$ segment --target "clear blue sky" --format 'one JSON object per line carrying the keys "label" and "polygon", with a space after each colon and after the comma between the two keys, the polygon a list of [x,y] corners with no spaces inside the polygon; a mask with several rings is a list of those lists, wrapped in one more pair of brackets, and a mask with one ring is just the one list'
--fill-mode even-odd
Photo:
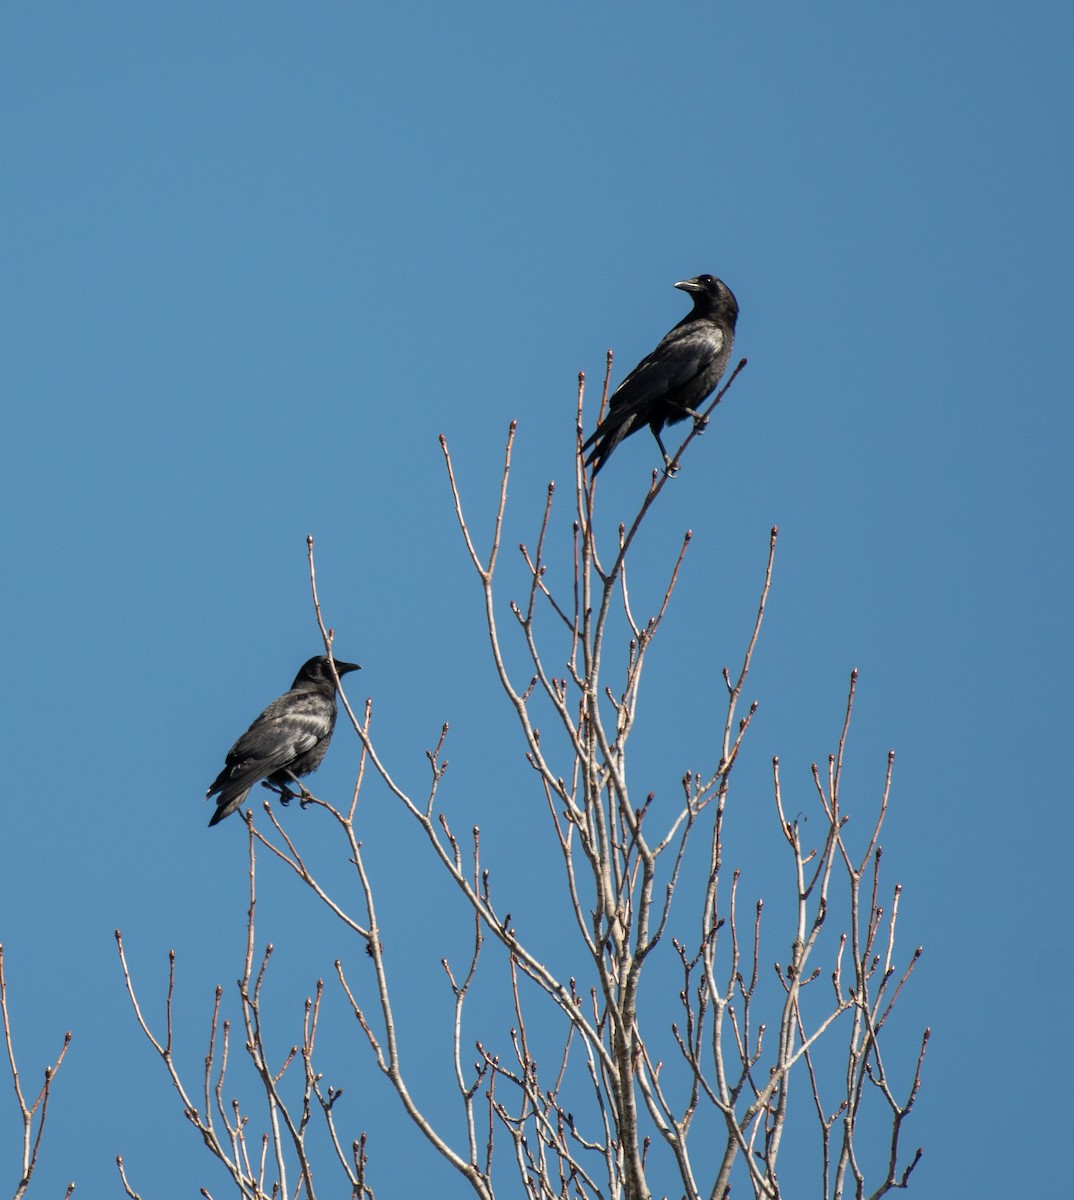
{"label": "clear blue sky", "polygon": [[[686,310],[674,280],[713,271],[737,292],[746,370],[654,516],[634,573],[659,579],[684,528],[696,536],[649,691],[653,777],[676,780],[712,731],[707,699],[742,651],[772,523],[782,529],[774,592],[748,695],[762,701],[739,794],[767,842],[734,853],[780,856],[765,780],[772,753],[808,805],[810,764],[834,748],[849,669],[862,672],[849,768],[857,804],[872,804],[890,745],[897,751],[888,876],[903,881],[902,946],[926,951],[905,1004],[906,1031],[934,1027],[921,1102],[905,1138],[926,1148],[912,1195],[1050,1195],[1056,1183],[1036,1113],[1071,1067],[1070,998],[1071,328],[1074,11],[1069,4],[733,5],[710,2],[669,5],[15,4],[0,19],[3,280],[5,745],[0,920],[23,1070],[51,1061],[66,1027],[76,1039],[59,1081],[35,1195],[117,1195],[113,1158],[123,1152],[144,1195],[227,1191],[134,1030],[121,993],[111,931],[122,926],[146,989],[163,980],[169,946],[178,950],[190,1063],[198,1065],[212,985],[236,978],[244,915],[243,831],[237,819],[209,832],[203,794],[232,739],[319,646],[306,581],[304,536],[316,534],[321,588],[340,654],[365,666],[349,693],[375,697],[383,751],[410,787],[425,785],[424,749],[450,719],[456,787],[444,800],[460,827],[479,820],[507,863],[518,795],[520,741],[493,689],[476,588],[451,517],[436,435],[448,435],[478,524],[488,520],[508,420],[520,420],[509,544],[533,537],[546,481],[571,482],[576,372],[598,376],[612,346],[618,379]],[[370,1165],[378,1197],[465,1193],[412,1138],[354,1040],[346,1051],[355,1124],[378,1128]],[[277,876],[263,932],[280,945],[279,995],[297,1030],[302,996],[340,947],[304,945],[314,912]],[[369,788],[369,837],[400,939],[423,922],[409,881],[426,860],[383,789]],[[623,444],[601,479],[606,521],[633,512],[657,459],[647,434]],[[411,995],[408,1024],[446,1019],[447,1003],[431,938],[428,993]],[[343,794],[354,771],[354,742],[338,736],[316,790]],[[13,1174],[15,1112],[8,1087],[0,1087],[0,1159]]]}

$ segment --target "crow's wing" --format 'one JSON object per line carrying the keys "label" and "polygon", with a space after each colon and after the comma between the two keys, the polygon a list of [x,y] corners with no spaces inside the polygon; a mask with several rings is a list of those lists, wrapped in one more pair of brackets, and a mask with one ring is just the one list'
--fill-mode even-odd
{"label": "crow's wing", "polygon": [[707,368],[724,345],[725,337],[723,330],[708,322],[693,322],[688,327],[675,327],[625,378],[612,396],[604,419],[583,445],[584,449],[620,430],[620,434],[609,447],[608,453],[636,423],[646,424],[654,414],[651,408],[669,400],[674,404],[674,394],[689,387]]}
{"label": "crow's wing", "polygon": [[722,347],[724,339],[723,330],[706,322],[670,333],[653,352],[640,362],[627,376],[613,395],[604,425],[621,423],[627,417],[639,415],[647,419],[646,408],[653,403],[662,401],[685,389],[704,373]]}
{"label": "crow's wing", "polygon": [[331,731],[332,702],[319,692],[290,692],[273,702],[238,740],[228,753],[225,767],[208,791],[207,797],[226,788],[232,789],[250,786],[286,766],[311,749]]}

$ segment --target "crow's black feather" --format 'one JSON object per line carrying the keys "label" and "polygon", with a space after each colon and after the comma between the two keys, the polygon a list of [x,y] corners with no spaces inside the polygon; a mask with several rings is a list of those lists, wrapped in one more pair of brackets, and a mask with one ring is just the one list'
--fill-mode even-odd
{"label": "crow's black feather", "polygon": [[583,451],[593,447],[586,461],[597,474],[622,439],[648,425],[659,445],[666,469],[672,465],[659,434],[664,426],[691,417],[700,421],[699,408],[715,388],[726,369],[732,351],[738,307],[735,297],[722,281],[708,274],[674,284],[692,295],[694,307],[626,377],[611,397],[605,418],[583,445]]}
{"label": "crow's black feather", "polygon": [[[206,793],[206,799],[218,795],[217,808],[209,824],[215,825],[240,807],[255,784],[263,779],[286,794],[289,785],[318,767],[326,754],[336,719],[335,684],[327,656],[316,656],[303,665],[289,690],[266,708],[228,752],[225,766]],[[358,665],[335,660],[337,675],[360,669]]]}

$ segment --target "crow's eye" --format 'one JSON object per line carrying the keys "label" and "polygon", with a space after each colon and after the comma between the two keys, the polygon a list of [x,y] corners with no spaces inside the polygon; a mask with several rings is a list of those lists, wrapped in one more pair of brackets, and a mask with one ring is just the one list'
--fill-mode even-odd
{"label": "crow's eye", "polygon": [[710,274],[704,274],[699,277],[700,282],[706,285],[711,285],[716,282],[715,278]]}

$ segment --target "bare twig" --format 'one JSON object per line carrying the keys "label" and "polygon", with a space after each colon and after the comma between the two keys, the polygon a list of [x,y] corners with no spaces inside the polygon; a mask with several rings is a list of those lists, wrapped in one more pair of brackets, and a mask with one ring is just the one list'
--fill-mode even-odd
{"label": "bare twig", "polygon": [[[14,1200],[20,1200],[25,1194],[37,1163],[47,1117],[53,1081],[62,1064],[72,1037],[71,1031],[66,1032],[62,1046],[55,1063],[44,1068],[42,1085],[31,1102],[24,1093],[15,1055],[11,1020],[8,1003],[7,984],[4,966],[4,947],[0,943],[0,1014],[2,1018],[7,1059],[22,1125],[21,1154],[19,1176],[14,1193]],[[68,1196],[74,1191],[74,1182],[67,1189]]]}

